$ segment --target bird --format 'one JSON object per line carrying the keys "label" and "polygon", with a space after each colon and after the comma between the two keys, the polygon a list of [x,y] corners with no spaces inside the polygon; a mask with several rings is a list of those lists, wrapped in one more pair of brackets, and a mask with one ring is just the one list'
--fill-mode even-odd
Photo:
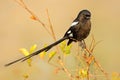
{"label": "bird", "polygon": [[68,40],[67,46],[71,44],[73,42],[80,42],[84,40],[86,38],[87,38],[90,32],[91,28],[91,20],[90,22],[91,16],[91,12],[89,10],[85,9],[83,10],[81,10],[77,16],[73,21],[71,25],[70,26],[70,27],[66,32],[62,38],[55,42],[37,51],[32,53],[32,54],[29,55],[16,60],[11,62],[7,64],[4,65],[7,66],[8,66],[20,61],[22,62],[34,56],[39,54],[44,51],[46,52],[52,48],[53,47],[65,40]]}

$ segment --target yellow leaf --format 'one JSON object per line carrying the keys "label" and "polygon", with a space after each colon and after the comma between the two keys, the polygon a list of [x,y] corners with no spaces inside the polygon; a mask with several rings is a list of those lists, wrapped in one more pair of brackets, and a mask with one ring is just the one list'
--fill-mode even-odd
{"label": "yellow leaf", "polygon": [[61,41],[60,47],[63,52],[66,45],[66,42],[64,40],[62,43]]}
{"label": "yellow leaf", "polygon": [[[31,55],[29,54],[33,53],[37,46],[35,43],[30,49],[30,51],[26,50],[28,49],[23,48],[19,49],[21,53],[22,53],[26,56]],[[31,66],[32,59],[31,58],[27,60],[28,65]]]}
{"label": "yellow leaf", "polygon": [[120,73],[114,72],[112,74],[112,79],[110,80],[120,80]]}
{"label": "yellow leaf", "polygon": [[37,45],[35,43],[32,47],[31,45],[30,52],[31,53],[33,53],[37,47]]}
{"label": "yellow leaf", "polygon": [[26,79],[30,76],[27,74],[25,74],[23,75],[24,79]]}
{"label": "yellow leaf", "polygon": [[[40,58],[43,59],[47,52],[44,51],[40,53]],[[46,43],[44,46],[44,49],[47,45]]]}
{"label": "yellow leaf", "polygon": [[64,50],[64,54],[70,54],[71,46],[72,48],[71,43],[70,45],[65,47]]}
{"label": "yellow leaf", "polygon": [[22,53],[26,56],[28,56],[30,53],[24,48],[20,48],[22,49],[19,49],[21,53]]}
{"label": "yellow leaf", "polygon": [[32,59],[28,59],[27,62],[30,67],[31,65]]}
{"label": "yellow leaf", "polygon": [[82,78],[86,78],[87,76],[87,70],[83,69],[82,68],[79,72],[80,77]]}
{"label": "yellow leaf", "polygon": [[40,54],[40,58],[43,59],[46,54],[45,50],[44,52],[41,52]]}
{"label": "yellow leaf", "polygon": [[60,45],[60,47],[63,53],[66,55],[66,54],[70,54],[70,52],[72,45],[71,44],[67,46],[66,43],[66,41],[63,41]]}
{"label": "yellow leaf", "polygon": [[49,58],[50,61],[54,56],[56,53],[56,51],[51,51],[53,52],[50,52],[48,56]]}

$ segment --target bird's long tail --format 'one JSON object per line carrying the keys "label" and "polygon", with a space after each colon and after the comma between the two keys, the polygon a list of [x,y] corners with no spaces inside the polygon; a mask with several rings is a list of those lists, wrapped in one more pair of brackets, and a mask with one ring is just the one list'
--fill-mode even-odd
{"label": "bird's long tail", "polygon": [[39,50],[27,56],[26,56],[14,61],[7,64],[4,65],[7,66],[8,66],[20,61],[22,61],[22,62],[40,53],[44,51],[46,52],[53,47],[65,40],[69,38],[68,37],[64,37],[59,40],[51,44],[46,47]]}

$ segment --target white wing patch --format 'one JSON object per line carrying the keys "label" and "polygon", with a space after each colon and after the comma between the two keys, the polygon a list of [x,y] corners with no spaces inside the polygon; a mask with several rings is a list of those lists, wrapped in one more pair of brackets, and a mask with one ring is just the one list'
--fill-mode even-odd
{"label": "white wing patch", "polygon": [[71,32],[71,30],[70,30],[66,33],[70,34]]}
{"label": "white wing patch", "polygon": [[67,33],[69,37],[73,37],[73,34],[70,29]]}
{"label": "white wing patch", "polygon": [[77,20],[76,22],[74,22],[70,25],[72,26],[76,26],[74,25],[78,24]]}
{"label": "white wing patch", "polygon": [[72,32],[70,35],[69,33],[69,37],[73,37],[73,36]]}

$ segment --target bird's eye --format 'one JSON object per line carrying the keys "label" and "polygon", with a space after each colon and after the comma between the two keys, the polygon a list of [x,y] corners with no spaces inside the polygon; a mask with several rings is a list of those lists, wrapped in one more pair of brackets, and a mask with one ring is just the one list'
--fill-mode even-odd
{"label": "bird's eye", "polygon": [[87,15],[84,16],[89,17],[91,16],[87,14]]}
{"label": "bird's eye", "polygon": [[90,15],[88,14],[86,14],[85,17],[85,19],[90,19]]}

